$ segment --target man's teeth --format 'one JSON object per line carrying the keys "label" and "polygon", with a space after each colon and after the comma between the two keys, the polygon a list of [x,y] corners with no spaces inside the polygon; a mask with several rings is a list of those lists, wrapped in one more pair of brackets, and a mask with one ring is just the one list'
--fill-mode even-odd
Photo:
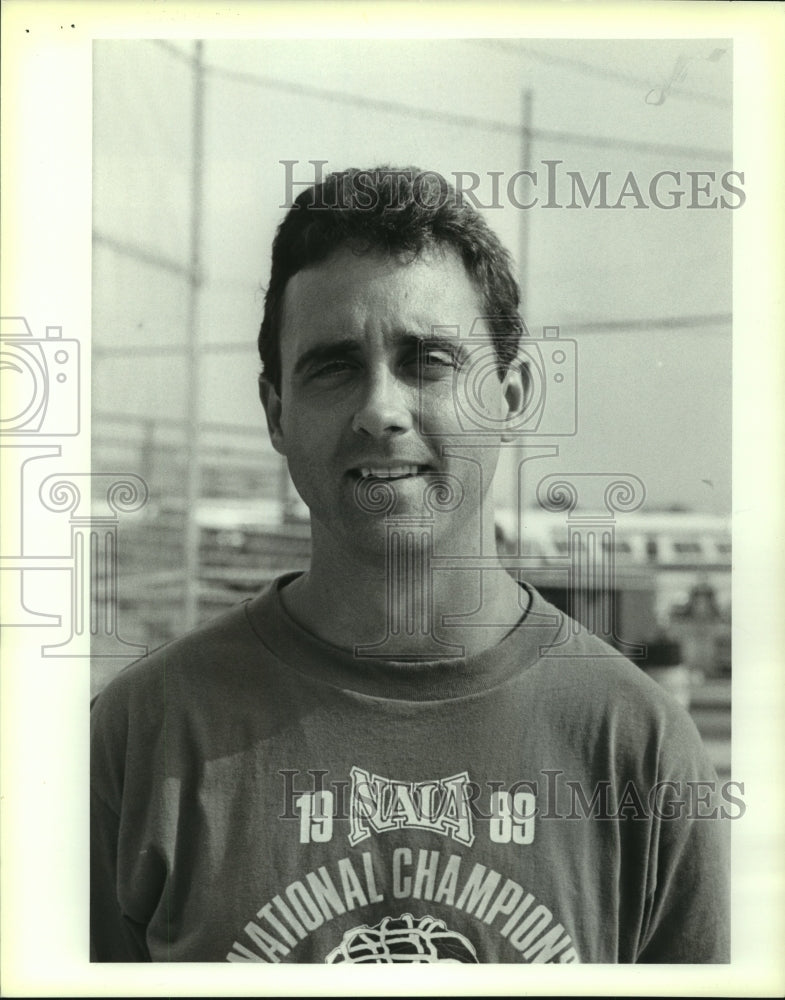
{"label": "man's teeth", "polygon": [[371,477],[387,479],[394,479],[417,475],[421,472],[421,467],[417,465],[409,465],[399,467],[389,468],[361,467],[359,471],[362,477]]}

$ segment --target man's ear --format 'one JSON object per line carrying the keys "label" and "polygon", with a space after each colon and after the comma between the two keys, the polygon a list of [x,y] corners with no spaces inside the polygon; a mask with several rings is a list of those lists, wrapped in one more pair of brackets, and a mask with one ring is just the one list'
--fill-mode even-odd
{"label": "man's ear", "polygon": [[518,429],[521,424],[521,418],[528,401],[529,379],[525,364],[515,359],[508,367],[502,381],[502,392],[507,409],[505,424],[509,429],[502,433],[502,442],[514,442],[518,437]]}
{"label": "man's ear", "polygon": [[283,455],[286,454],[283,431],[281,425],[281,413],[282,409],[280,397],[274,386],[261,374],[258,382],[259,394],[265,413],[271,442],[276,451]]}

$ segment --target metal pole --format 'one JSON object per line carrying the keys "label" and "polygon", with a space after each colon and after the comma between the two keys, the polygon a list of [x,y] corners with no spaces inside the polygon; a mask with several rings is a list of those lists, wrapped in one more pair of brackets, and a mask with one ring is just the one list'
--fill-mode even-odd
{"label": "metal pole", "polygon": [[[529,222],[527,210],[520,210],[521,218],[519,264],[519,282],[521,293],[521,309],[525,321],[528,310],[529,233]],[[521,170],[531,170],[532,156],[532,112],[533,92],[531,88],[523,89],[522,102],[521,147]]]}
{"label": "metal pole", "polygon": [[[519,553],[521,544],[522,510],[524,505],[522,467],[529,458],[536,457],[524,446],[513,447],[507,459],[507,477],[503,488],[506,501],[516,512],[517,534],[515,551]],[[528,210],[520,209],[519,252],[519,285],[521,297],[520,311],[525,323],[529,314],[528,291],[529,249],[529,225]],[[531,170],[532,154],[532,106],[533,90],[526,87],[522,92],[520,170]]]}
{"label": "metal pole", "polygon": [[184,628],[191,629],[197,624],[199,587],[199,527],[196,517],[201,485],[200,466],[200,364],[198,330],[200,289],[202,284],[201,263],[201,241],[203,170],[204,70],[203,65],[203,41],[195,41],[193,64],[192,160],[191,183],[191,212],[187,344],[186,461],[185,587],[184,602]]}

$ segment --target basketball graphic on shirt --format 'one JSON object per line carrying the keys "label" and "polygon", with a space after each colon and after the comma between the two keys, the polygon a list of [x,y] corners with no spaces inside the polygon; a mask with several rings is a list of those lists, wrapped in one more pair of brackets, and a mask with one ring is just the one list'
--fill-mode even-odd
{"label": "basketball graphic on shirt", "polygon": [[448,929],[443,921],[430,916],[415,919],[409,912],[397,918],[387,917],[374,926],[362,925],[345,932],[341,944],[327,955],[324,963],[331,964],[346,962],[353,964],[434,963],[479,963],[473,944],[464,936]]}

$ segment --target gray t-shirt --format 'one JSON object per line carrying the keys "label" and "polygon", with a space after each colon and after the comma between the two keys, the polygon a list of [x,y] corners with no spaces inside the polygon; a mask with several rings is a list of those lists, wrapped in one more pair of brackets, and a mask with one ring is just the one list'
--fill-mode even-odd
{"label": "gray t-shirt", "polygon": [[260,596],[127,668],[98,697],[92,710],[92,956],[95,961],[420,962],[728,962],[728,819],[735,803],[721,788],[690,717],[638,668],[571,621],[531,588],[528,612],[498,645],[475,656],[402,663],[340,650],[307,633],[288,617],[279,598],[288,577],[271,584]]}

